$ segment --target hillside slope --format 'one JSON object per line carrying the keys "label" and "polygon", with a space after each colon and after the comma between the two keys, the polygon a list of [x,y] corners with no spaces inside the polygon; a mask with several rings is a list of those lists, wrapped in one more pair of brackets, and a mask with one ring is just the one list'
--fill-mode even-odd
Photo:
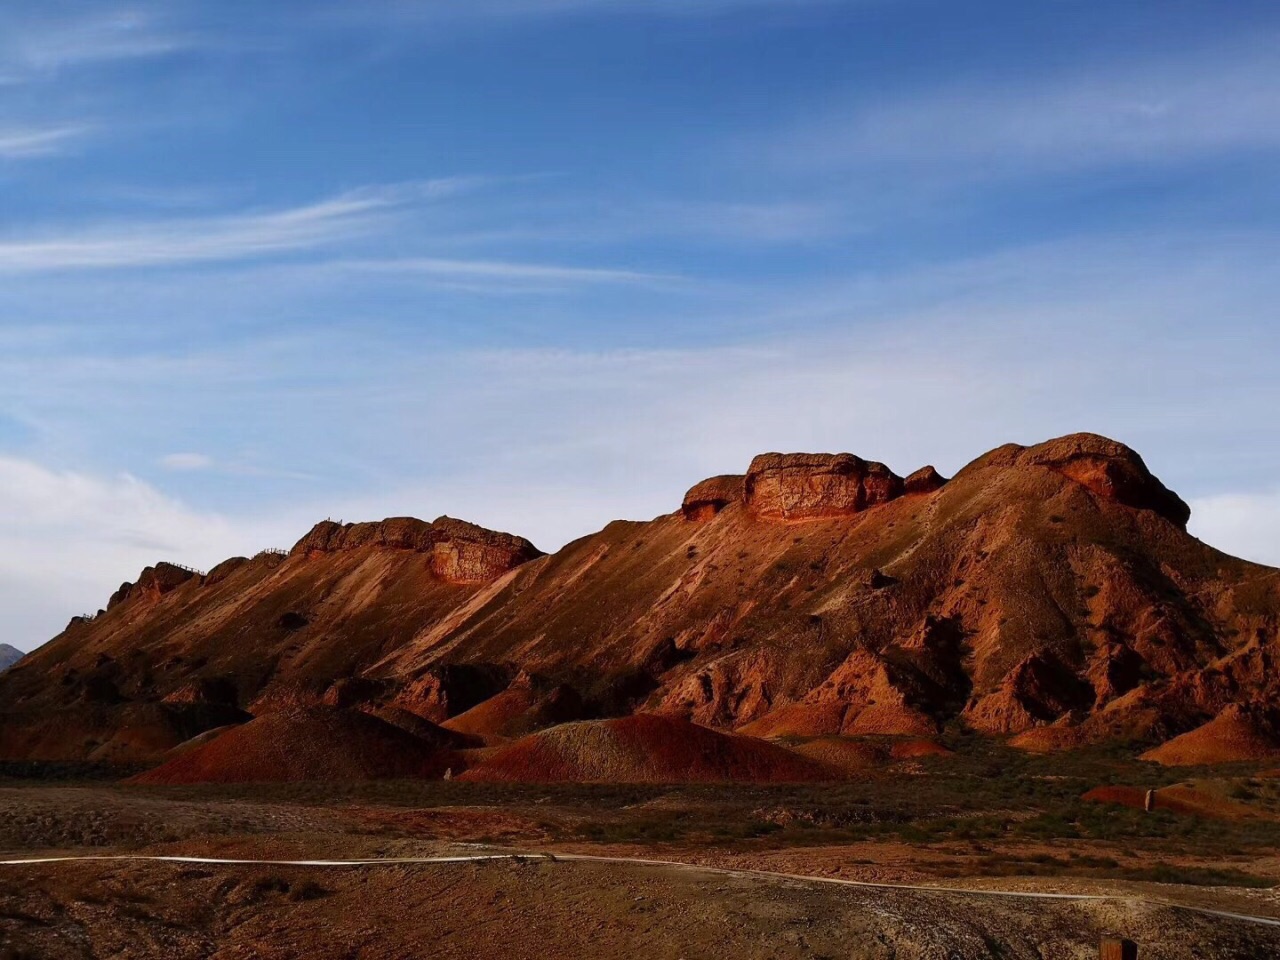
{"label": "hillside slope", "polygon": [[1215,552],[1185,532],[1189,510],[1125,446],[1081,434],[1029,448],[1006,446],[981,457],[947,483],[928,467],[905,479],[850,455],[759,457],[745,477],[718,477],[692,488],[682,511],[647,523],[615,523],[483,591],[447,619],[398,649],[371,671],[402,684],[401,703],[428,715],[436,711],[441,677],[461,665],[519,664],[526,689],[531,675],[570,690],[597,712],[676,712],[700,723],[763,735],[926,734],[957,718],[988,734],[1014,734],[1051,726],[1062,746],[1112,736],[1158,739],[1194,726],[1235,700],[1269,698],[1276,682],[1267,667],[1276,652],[1280,573]]}
{"label": "hillside slope", "polygon": [[159,567],[94,622],[77,624],[0,680],[0,756],[147,760],[173,738],[287,705],[325,704],[418,717],[495,743],[569,721],[643,713],[676,715],[703,725],[767,737],[881,734],[927,736],[954,721],[1043,750],[1119,736],[1157,743],[1202,725],[1230,705],[1275,697],[1280,572],[1225,556],[1186,533],[1189,510],[1129,448],[1099,436],[1079,434],[1031,447],[1007,445],[980,457],[948,482],[929,467],[906,476],[849,454],[769,454],[756,458],[745,475],[715,477],[692,488],[680,510],[648,522],[617,522],[544,558],[523,541],[450,521],[318,526],[289,556],[231,562],[201,578]]}
{"label": "hillside slope", "polygon": [[431,523],[408,519],[350,525],[321,522],[288,553],[229,560],[203,575],[164,563],[145,570],[136,583],[124,584],[97,618],[73,620],[64,632],[0,679],[0,756],[52,760],[145,762],[201,732],[277,708],[326,702],[343,707],[360,689],[360,672],[465,602],[487,583],[540,554],[528,541],[445,518]]}

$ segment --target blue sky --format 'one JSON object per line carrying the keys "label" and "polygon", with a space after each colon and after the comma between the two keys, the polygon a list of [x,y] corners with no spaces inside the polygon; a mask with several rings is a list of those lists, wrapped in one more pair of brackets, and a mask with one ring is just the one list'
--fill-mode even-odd
{"label": "blue sky", "polygon": [[132,3],[7,0],[0,14],[0,641],[30,649],[157,558],[207,566],[228,555],[293,543],[316,519],[451,514],[527,535],[549,550],[616,517],[646,518],[671,509],[695,479],[738,469],[764,449],[852,450],[907,472],[929,461],[950,472],[992,446],[1090,428],[1129,442],[1194,506],[1193,532],[1235,553],[1280,564],[1280,270],[1280,9],[1273,2],[901,0],[421,0]]}

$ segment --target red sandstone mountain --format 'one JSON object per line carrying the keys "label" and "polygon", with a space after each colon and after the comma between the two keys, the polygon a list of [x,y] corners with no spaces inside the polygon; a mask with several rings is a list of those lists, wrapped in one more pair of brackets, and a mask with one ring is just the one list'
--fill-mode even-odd
{"label": "red sandstone mountain", "polygon": [[853,455],[766,454],[742,474],[697,483],[680,510],[649,522],[617,522],[544,558],[525,541],[450,520],[318,526],[287,556],[231,561],[203,576],[160,565],[117,595],[108,611],[65,632],[0,679],[0,757],[150,761],[202,730],[288,707],[321,705],[423,721],[494,743],[576,720],[656,712],[763,738],[882,734],[927,737],[956,721],[1038,750],[1116,737],[1156,742],[1190,731],[1233,705],[1265,701],[1276,694],[1280,572],[1222,555],[1185,532],[1189,510],[1126,446],[1092,435],[1076,435],[1027,448],[1011,445],[987,453],[947,482],[929,467],[904,477]]}

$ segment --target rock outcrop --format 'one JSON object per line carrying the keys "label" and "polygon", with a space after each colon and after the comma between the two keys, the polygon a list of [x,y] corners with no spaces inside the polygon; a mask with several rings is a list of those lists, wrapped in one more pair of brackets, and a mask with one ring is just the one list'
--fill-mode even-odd
{"label": "rock outcrop", "polygon": [[108,610],[127,600],[142,598],[154,601],[189,581],[200,577],[198,573],[188,568],[165,562],[161,562],[143,570],[136,583],[124,582],[108,601]]}
{"label": "rock outcrop", "polygon": [[794,521],[850,516],[901,496],[904,491],[904,481],[883,464],[864,460],[851,454],[785,454],[772,453],[759,456],[752,461],[744,482],[744,496],[747,509],[754,516],[760,519]]}
{"label": "rock outcrop", "polygon": [[1138,454],[1123,444],[1095,434],[1078,433],[1029,447],[1007,444],[978,461],[991,466],[1020,467],[1043,467],[1054,470],[1084,486],[1097,496],[1133,508],[1150,510],[1184,529],[1190,517],[1190,507],[1155,477]]}
{"label": "rock outcrop", "polygon": [[710,519],[731,504],[741,502],[744,495],[744,475],[723,475],[704,480],[689,490],[683,499],[682,512],[687,521],[698,522]]}
{"label": "rock outcrop", "polygon": [[904,492],[909,495],[933,493],[945,486],[948,481],[930,464],[908,475],[904,482]]}
{"label": "rock outcrop", "polygon": [[488,530],[473,524],[447,517],[442,517],[430,523],[413,518],[393,518],[378,522],[347,524],[325,521],[317,525],[293,547],[290,555],[311,557],[366,548],[410,551],[429,555],[431,570],[444,581],[457,584],[477,584],[492,581],[520,565],[544,555],[525,538]]}

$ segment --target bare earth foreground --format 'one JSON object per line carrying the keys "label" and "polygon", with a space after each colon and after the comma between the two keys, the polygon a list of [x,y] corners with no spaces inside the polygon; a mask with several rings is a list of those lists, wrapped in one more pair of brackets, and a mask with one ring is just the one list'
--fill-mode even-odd
{"label": "bare earth foreground", "polygon": [[[1029,836],[960,841],[961,815],[951,831],[906,843],[897,828],[856,839],[852,829],[767,827],[790,816],[823,817],[860,799],[830,786],[571,787],[432,783],[173,788],[11,781],[0,787],[0,860],[120,854],[287,860],[472,856],[517,851],[529,855],[470,863],[325,866],[94,861],[0,866],[0,958],[176,957],[601,957],[1094,958],[1102,936],[1125,935],[1142,945],[1141,958],[1258,958],[1280,956],[1280,899],[1265,883],[1277,868],[1273,849],[1237,850],[1254,835],[1191,820],[1214,840],[1202,843],[1189,833],[1148,841],[1141,855],[1120,842],[1038,840]],[[1068,900],[975,893],[976,889],[1090,895],[1104,899]],[[956,888],[917,890],[842,885],[834,879]],[[573,855],[670,860],[680,864],[574,861]],[[882,782],[886,804],[899,805],[895,787]]]}

